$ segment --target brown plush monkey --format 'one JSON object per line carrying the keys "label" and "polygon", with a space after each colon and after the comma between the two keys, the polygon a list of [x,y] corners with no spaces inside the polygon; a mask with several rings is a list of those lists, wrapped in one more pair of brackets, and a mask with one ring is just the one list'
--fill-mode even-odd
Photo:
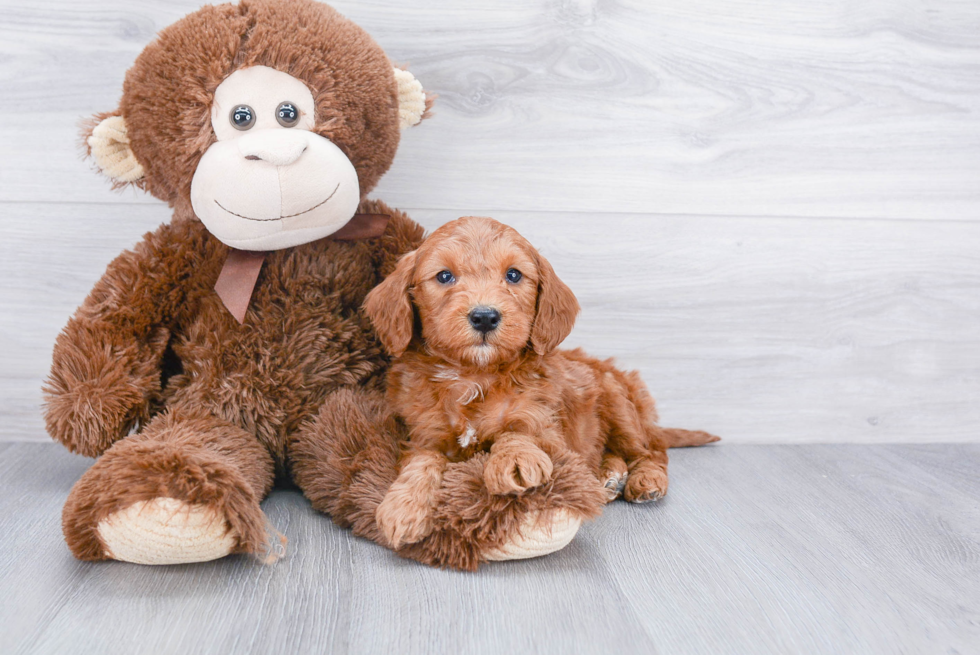
{"label": "brown plush monkey", "polygon": [[[374,519],[375,510],[396,475],[398,443],[404,428],[383,405],[382,387],[387,361],[360,308],[365,296],[423,236],[422,229],[403,214],[366,197],[393,161],[401,128],[419,123],[429,106],[421,86],[408,72],[396,69],[369,35],[327,6],[310,0],[242,0],[238,5],[207,6],[162,31],[127,73],[119,109],[94,118],[86,133],[91,156],[117,186],[136,185],[174,207],[174,217],[114,261],[58,338],[45,394],[49,434],[75,452],[100,458],[73,488],[62,514],[65,538],[76,557],[154,563],[203,561],[235,553],[253,553],[273,561],[285,542],[259,508],[276,477],[292,477],[316,507],[359,534],[384,543]],[[556,462],[554,483],[518,497],[494,497],[484,489],[480,457],[447,470],[431,536],[399,552],[430,564],[472,569],[481,561],[544,554],[570,541],[582,520],[598,513],[603,500],[597,480],[573,458]]]}

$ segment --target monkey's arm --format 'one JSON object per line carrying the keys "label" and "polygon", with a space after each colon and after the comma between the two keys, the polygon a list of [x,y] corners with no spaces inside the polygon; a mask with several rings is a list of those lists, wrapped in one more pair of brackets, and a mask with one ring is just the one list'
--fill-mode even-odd
{"label": "monkey's arm", "polygon": [[46,428],[51,436],[74,452],[89,456],[98,456],[137,425],[147,420],[154,402],[161,394],[161,362],[173,328],[179,322],[180,314],[205,287],[204,280],[215,277],[214,262],[221,257],[216,251],[224,246],[209,238],[199,221],[177,221],[147,234],[135,248],[116,257],[56,340],[51,372],[44,386]]}

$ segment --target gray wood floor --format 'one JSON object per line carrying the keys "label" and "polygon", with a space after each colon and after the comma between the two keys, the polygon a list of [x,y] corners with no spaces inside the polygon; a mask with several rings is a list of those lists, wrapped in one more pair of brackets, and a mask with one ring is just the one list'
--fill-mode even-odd
{"label": "gray wood floor", "polygon": [[289,557],[269,568],[237,556],[213,563],[161,568],[115,563],[82,563],[72,559],[60,537],[59,510],[71,485],[91,463],[51,444],[0,444],[0,653],[274,653],[324,652],[347,653],[795,653],[978,653],[980,639],[980,445],[727,445],[671,452],[671,494],[659,505],[633,506],[617,501],[560,553],[538,560],[491,565],[472,575],[420,567],[334,526],[296,491],[276,490],[263,507],[290,540]]}

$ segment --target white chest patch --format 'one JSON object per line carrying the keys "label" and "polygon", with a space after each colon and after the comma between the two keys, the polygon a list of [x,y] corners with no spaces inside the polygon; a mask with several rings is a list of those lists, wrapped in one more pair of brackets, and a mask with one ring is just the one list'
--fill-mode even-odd
{"label": "white chest patch", "polygon": [[459,379],[459,372],[454,368],[438,365],[436,367],[436,373],[431,378],[432,381],[453,381]]}
{"label": "white chest patch", "polygon": [[458,391],[459,395],[456,401],[463,405],[467,405],[483,395],[483,389],[478,381],[469,379],[461,379],[460,371],[450,366],[436,366],[436,372],[429,377],[432,382],[453,382],[452,389]]}
{"label": "white chest patch", "polygon": [[475,442],[476,430],[471,425],[467,424],[467,428],[465,432],[458,437],[458,442],[461,447],[465,448],[469,446]]}
{"label": "white chest patch", "polygon": [[480,385],[475,382],[471,382],[464,390],[459,397],[458,402],[463,405],[468,405],[482,395],[483,391]]}

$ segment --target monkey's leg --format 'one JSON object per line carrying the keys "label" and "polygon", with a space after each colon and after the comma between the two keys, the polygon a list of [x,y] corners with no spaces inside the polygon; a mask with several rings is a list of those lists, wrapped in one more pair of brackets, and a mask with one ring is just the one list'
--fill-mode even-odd
{"label": "monkey's leg", "polygon": [[[473,570],[482,562],[541,556],[561,549],[571,541],[583,521],[600,514],[605,495],[593,474],[577,454],[551,453],[555,468],[550,482],[513,497],[492,495],[484,483],[484,470],[488,457],[485,453],[447,467],[435,503],[432,532],[420,542],[401,546],[397,554],[434,566]],[[309,422],[290,439],[289,458],[294,478],[316,509],[329,513],[335,522],[381,544],[387,543],[376,521],[376,511],[397,476],[399,440],[405,438],[406,430],[385,405],[383,394],[359,389],[342,389],[328,396],[315,420]]]}
{"label": "monkey's leg", "polygon": [[86,560],[114,559],[145,564],[170,564],[213,560],[232,553],[252,553],[272,562],[283,552],[284,539],[269,527],[259,504],[271,487],[274,475],[273,461],[266,448],[244,430],[209,415],[170,409],[154,418],[142,433],[129,436],[113,445],[74,486],[63,510],[63,531],[74,556]]}

